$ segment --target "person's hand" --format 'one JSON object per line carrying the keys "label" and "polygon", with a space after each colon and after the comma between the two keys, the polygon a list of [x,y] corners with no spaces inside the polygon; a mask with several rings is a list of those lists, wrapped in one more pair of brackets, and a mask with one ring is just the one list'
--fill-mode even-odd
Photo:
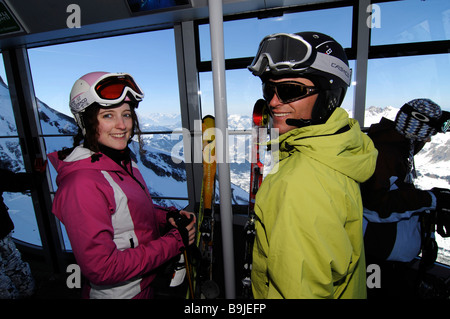
{"label": "person's hand", "polygon": [[168,218],[169,223],[176,228],[177,228],[181,235],[185,246],[186,247],[194,243],[196,230],[195,227],[196,219],[195,214],[182,210],[176,215],[174,214]]}

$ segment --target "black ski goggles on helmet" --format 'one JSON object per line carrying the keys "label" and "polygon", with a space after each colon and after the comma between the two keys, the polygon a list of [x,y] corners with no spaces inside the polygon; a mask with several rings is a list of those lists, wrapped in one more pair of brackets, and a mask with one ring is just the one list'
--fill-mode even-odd
{"label": "black ski goggles on helmet", "polygon": [[308,86],[304,84],[297,82],[293,81],[275,82],[267,81],[262,84],[263,94],[264,99],[269,103],[273,98],[275,93],[280,102],[284,104],[290,103],[307,97],[315,94],[319,92],[317,88],[313,86]]}
{"label": "black ski goggles on helmet", "polygon": [[294,34],[279,33],[267,36],[261,41],[257,54],[248,69],[256,76],[260,76],[265,72],[270,72],[275,75],[289,73],[302,73],[310,68],[329,73],[340,78],[349,86],[351,77],[351,71],[347,64],[334,56],[319,52],[300,36]]}

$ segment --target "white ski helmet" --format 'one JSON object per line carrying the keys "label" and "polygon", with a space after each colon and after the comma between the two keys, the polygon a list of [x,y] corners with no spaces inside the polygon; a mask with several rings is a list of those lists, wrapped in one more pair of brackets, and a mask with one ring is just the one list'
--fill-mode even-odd
{"label": "white ski helmet", "polygon": [[70,109],[78,125],[85,136],[86,132],[81,115],[85,109],[94,103],[96,103],[105,108],[113,108],[126,101],[134,102],[133,106],[137,108],[138,104],[143,98],[144,94],[138,85],[130,74],[124,73],[92,72],[83,76],[76,81],[73,86],[70,95]]}

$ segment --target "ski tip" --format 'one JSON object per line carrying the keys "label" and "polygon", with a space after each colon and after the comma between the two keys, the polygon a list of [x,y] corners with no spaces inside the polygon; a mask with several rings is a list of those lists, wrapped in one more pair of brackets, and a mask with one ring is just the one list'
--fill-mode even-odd
{"label": "ski tip", "polygon": [[203,117],[202,122],[202,130],[205,130],[209,128],[214,128],[215,124],[215,118],[211,115],[207,115]]}
{"label": "ski tip", "polygon": [[267,103],[265,99],[258,99],[255,103],[254,108],[257,109],[261,109],[267,105]]}
{"label": "ski tip", "polygon": [[253,124],[257,126],[265,126],[268,124],[269,120],[269,109],[266,100],[262,99],[258,99],[255,104],[253,110]]}
{"label": "ski tip", "polygon": [[210,115],[205,115],[202,120],[205,121],[206,119],[210,119],[214,120],[215,119],[214,116]]}

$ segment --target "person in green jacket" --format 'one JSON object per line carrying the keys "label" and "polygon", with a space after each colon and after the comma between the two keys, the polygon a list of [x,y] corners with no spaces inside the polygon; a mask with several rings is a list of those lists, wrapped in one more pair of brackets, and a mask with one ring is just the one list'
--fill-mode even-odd
{"label": "person in green jacket", "polygon": [[377,152],[371,140],[361,130],[357,121],[349,118],[348,113],[339,107],[350,83],[351,73],[344,50],[333,38],[319,32],[303,32],[294,34],[278,33],[265,37],[260,44],[258,52],[248,69],[262,80],[263,95],[269,106],[272,122],[272,127],[279,130],[279,138],[270,142],[272,147],[277,146],[277,162],[262,184],[256,196],[255,208],[256,218],[256,234],[253,251],[253,261],[251,279],[254,298],[360,298],[366,298],[366,274],[362,222],[363,209],[359,184],[370,178],[375,169]]}

